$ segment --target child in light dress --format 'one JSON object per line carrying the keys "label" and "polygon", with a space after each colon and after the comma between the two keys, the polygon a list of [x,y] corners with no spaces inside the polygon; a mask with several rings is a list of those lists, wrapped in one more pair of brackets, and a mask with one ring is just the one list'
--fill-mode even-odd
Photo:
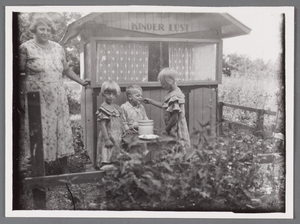
{"label": "child in light dress", "polygon": [[113,163],[115,161],[120,149],[123,130],[123,122],[121,110],[119,106],[114,103],[117,97],[120,93],[120,87],[116,82],[112,81],[105,81],[101,87],[101,93],[104,98],[104,101],[99,108],[96,113],[97,117],[97,121],[100,122],[100,131],[98,136],[97,145],[97,166],[100,167],[104,165]]}
{"label": "child in light dress", "polygon": [[162,108],[164,112],[164,117],[166,128],[166,132],[171,136],[177,139],[184,152],[186,149],[186,147],[190,147],[190,138],[189,134],[186,120],[185,115],[185,96],[177,85],[175,79],[178,74],[177,71],[171,68],[165,68],[160,72],[158,76],[158,80],[163,88],[168,91],[164,98],[164,102],[159,102],[152,99],[146,98],[144,99],[144,103],[153,105],[157,107]]}
{"label": "child in light dress", "polygon": [[126,88],[126,94],[128,101],[125,103],[121,105],[122,115],[123,116],[125,133],[129,133],[130,134],[138,132],[138,121],[141,120],[149,120],[146,113],[145,109],[141,102],[143,100],[142,95],[142,89],[140,86],[136,85],[131,85]]}

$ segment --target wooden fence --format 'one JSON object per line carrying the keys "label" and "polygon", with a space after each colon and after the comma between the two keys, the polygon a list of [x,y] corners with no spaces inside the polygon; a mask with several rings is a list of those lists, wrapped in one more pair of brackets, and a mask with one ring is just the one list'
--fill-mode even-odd
{"label": "wooden fence", "polygon": [[[249,130],[258,135],[265,135],[269,136],[273,134],[272,132],[264,130],[264,115],[278,116],[277,115],[277,113],[273,111],[254,108],[237,105],[222,102],[218,102],[217,109],[217,115],[218,121],[217,132],[220,136],[223,132],[223,122],[229,120],[225,120],[223,116],[223,108],[226,107],[248,111],[257,113],[256,126],[251,126],[235,122],[229,121],[233,126],[239,129],[244,129]],[[276,124],[274,124],[273,128],[272,126],[272,131],[273,131]]]}

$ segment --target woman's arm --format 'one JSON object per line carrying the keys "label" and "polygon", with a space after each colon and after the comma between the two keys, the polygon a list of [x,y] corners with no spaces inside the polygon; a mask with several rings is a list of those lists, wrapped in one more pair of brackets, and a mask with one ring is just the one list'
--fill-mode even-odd
{"label": "woman's arm", "polygon": [[100,121],[100,126],[102,133],[104,139],[105,145],[107,148],[111,148],[113,145],[112,141],[110,140],[108,135],[106,126],[106,122],[107,122],[109,121],[104,119]]}
{"label": "woman's arm", "polygon": [[172,127],[177,123],[178,119],[178,111],[173,111],[172,114],[171,118],[170,118],[166,128],[166,132],[169,133]]}
{"label": "woman's arm", "polygon": [[76,75],[72,69],[68,68],[69,69],[64,70],[64,74],[72,80],[73,80],[82,85],[82,86],[86,86],[90,84],[90,80],[87,79],[83,80],[77,75]]}
{"label": "woman's arm", "polygon": [[150,104],[160,108],[162,108],[163,103],[162,105],[162,103],[149,98],[144,98],[143,102],[146,104]]}

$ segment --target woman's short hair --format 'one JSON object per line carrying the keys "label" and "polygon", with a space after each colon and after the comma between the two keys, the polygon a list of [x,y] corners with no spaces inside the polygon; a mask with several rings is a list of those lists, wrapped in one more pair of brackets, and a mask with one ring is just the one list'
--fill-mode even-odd
{"label": "woman's short hair", "polygon": [[138,85],[131,85],[127,87],[126,90],[126,95],[127,97],[131,95],[134,90],[138,90],[142,93],[143,92],[142,88]]}
{"label": "woman's short hair", "polygon": [[119,95],[121,91],[119,86],[115,81],[109,80],[104,82],[103,83],[101,87],[101,92],[102,96],[105,92],[109,91],[116,92],[116,95]]}
{"label": "woman's short hair", "polygon": [[159,79],[157,80],[161,82],[163,81],[169,84],[175,83],[176,82],[176,78],[174,77],[178,76],[178,72],[175,69],[171,68],[164,68],[159,74],[157,79]]}
{"label": "woman's short hair", "polygon": [[29,29],[32,33],[36,33],[37,26],[42,25],[46,25],[50,27],[51,29],[51,33],[53,34],[56,32],[56,28],[52,20],[47,16],[39,16],[35,18],[33,22],[30,26]]}

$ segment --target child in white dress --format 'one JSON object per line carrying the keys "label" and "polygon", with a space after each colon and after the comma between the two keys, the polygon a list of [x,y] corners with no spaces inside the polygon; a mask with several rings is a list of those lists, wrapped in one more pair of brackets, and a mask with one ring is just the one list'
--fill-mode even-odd
{"label": "child in white dress", "polygon": [[164,118],[166,126],[166,131],[170,136],[175,137],[183,148],[185,150],[186,147],[190,147],[190,138],[189,134],[186,120],[185,115],[185,96],[177,85],[175,79],[176,75],[178,74],[176,70],[169,68],[165,68],[159,73],[158,77],[158,81],[160,81],[162,87],[168,91],[165,97],[163,103],[155,101],[156,100],[145,98],[144,103],[151,104],[164,110]]}
{"label": "child in white dress", "polygon": [[100,131],[98,136],[97,147],[97,165],[98,167],[115,162],[120,149],[121,144],[121,140],[123,132],[123,121],[120,107],[114,103],[117,97],[120,93],[120,87],[116,82],[112,81],[105,81],[101,87],[101,93],[104,98],[104,101],[96,112],[97,116],[97,121],[100,122]]}

